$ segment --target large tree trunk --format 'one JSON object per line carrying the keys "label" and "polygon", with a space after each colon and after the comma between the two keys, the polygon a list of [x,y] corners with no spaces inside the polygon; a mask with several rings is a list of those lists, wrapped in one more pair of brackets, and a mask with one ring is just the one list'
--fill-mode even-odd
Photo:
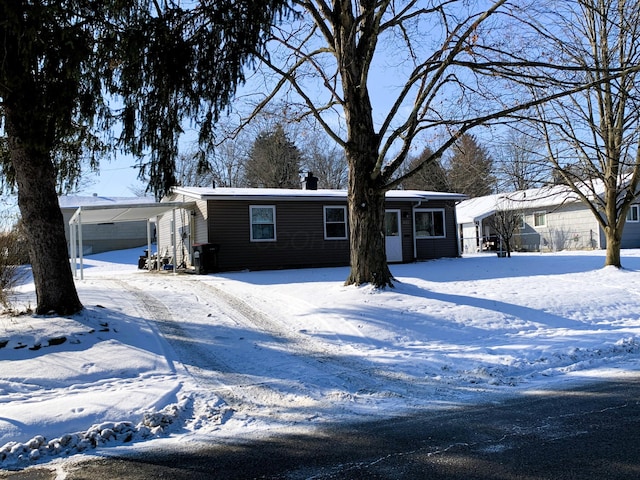
{"label": "large tree trunk", "polygon": [[[343,101],[347,136],[345,152],[349,168],[349,193],[350,254],[351,270],[345,285],[359,285],[367,283],[380,288],[392,286],[392,277],[386,260],[384,224],[385,212],[385,190],[378,165],[380,138],[375,129],[372,108],[367,86],[367,75],[370,59],[362,52],[374,50],[377,36],[373,35],[366,39],[357,37],[355,24],[363,19],[354,18],[354,10],[349,1],[334,2],[336,51],[344,97]],[[365,23],[372,22],[374,18],[370,18]],[[372,16],[373,8],[368,12]]]}
{"label": "large tree trunk", "polygon": [[360,175],[361,178],[351,178],[349,184],[349,214],[350,236],[350,274],[345,283],[347,285],[368,283],[380,288],[392,285],[392,276],[386,261],[384,224],[385,212],[385,192],[371,187],[367,181],[366,175]]}
{"label": "large tree trunk", "polygon": [[618,268],[622,268],[621,261],[621,241],[622,233],[613,227],[609,226],[605,228],[606,248],[605,266],[614,266]]}
{"label": "large tree trunk", "polygon": [[[14,123],[11,109],[5,108],[6,131],[9,143],[10,158],[14,169],[18,191],[18,202],[27,237],[37,299],[36,314],[53,314],[68,315],[76,313],[83,308],[77,293],[69,261],[63,218],[59,205],[56,190],[56,175],[49,153],[40,148],[31,148],[29,133],[23,133],[15,125],[23,125],[20,121]],[[32,139],[35,145],[41,144],[42,139]]]}

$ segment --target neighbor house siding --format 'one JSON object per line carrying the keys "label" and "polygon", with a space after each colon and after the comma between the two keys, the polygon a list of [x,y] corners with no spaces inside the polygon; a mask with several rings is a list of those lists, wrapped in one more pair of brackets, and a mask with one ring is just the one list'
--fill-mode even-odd
{"label": "neighbor house siding", "polygon": [[621,247],[623,248],[640,248],[640,222],[631,222],[627,221],[624,228]]}
{"label": "neighbor house siding", "polygon": [[[528,209],[524,211],[524,228],[517,230],[514,236],[514,243],[517,250],[532,251],[554,251],[599,248],[599,229],[593,214],[583,205],[579,203],[573,203],[558,207]],[[542,226],[535,226],[535,213],[545,213],[546,223]]]}
{"label": "neighbor house siding", "polygon": [[[632,248],[640,248],[640,222],[636,221],[626,221],[623,232],[621,243],[621,248],[625,249]],[[606,248],[606,237],[603,231],[601,235],[601,240],[602,248]]]}
{"label": "neighbor house siding", "polygon": [[[147,221],[134,221],[130,222],[97,224],[82,224],[83,255],[87,255],[122,249],[129,249],[147,244]],[[69,221],[78,208],[71,209],[62,209],[66,237],[68,247],[70,244],[70,230]]]}
{"label": "neighbor house siding", "polygon": [[[253,269],[270,269],[291,267],[332,266],[349,264],[349,240],[324,240],[324,205],[346,205],[339,202],[308,202],[299,201],[275,202],[266,200],[258,201],[220,201],[210,200],[208,208],[209,217],[208,228],[209,242],[219,245],[218,263],[220,270]],[[276,240],[261,242],[251,241],[250,230],[250,206],[275,205],[276,227]]]}

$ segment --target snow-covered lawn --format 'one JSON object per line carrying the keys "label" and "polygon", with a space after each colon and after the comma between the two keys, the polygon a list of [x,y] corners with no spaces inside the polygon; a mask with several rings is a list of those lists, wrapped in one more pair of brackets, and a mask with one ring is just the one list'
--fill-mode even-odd
{"label": "snow-covered lawn", "polygon": [[[624,270],[602,268],[604,251],[548,254],[518,254],[509,260],[486,254],[392,267],[397,288],[380,291],[341,285],[349,270],[342,268],[229,273],[201,276],[137,271],[138,249],[93,256],[85,259],[84,279],[76,282],[86,311],[73,317],[0,316],[0,468],[17,468],[73,455],[138,449],[158,442],[170,447],[172,442],[221,441],[238,436],[275,434],[294,429],[311,429],[326,422],[396,415],[415,409],[449,408],[472,402],[494,401],[511,396],[539,394],[541,390],[561,388],[573,382],[633,375],[640,369],[640,250],[623,251]],[[35,304],[33,284],[28,280],[16,290],[15,306],[19,311]]]}

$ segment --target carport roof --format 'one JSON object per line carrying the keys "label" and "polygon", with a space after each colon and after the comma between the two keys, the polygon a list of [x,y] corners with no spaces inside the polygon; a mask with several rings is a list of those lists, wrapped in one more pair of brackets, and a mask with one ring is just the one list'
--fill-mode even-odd
{"label": "carport roof", "polygon": [[159,203],[128,203],[105,205],[94,205],[80,206],[71,217],[68,224],[89,224],[112,223],[136,221],[147,221],[152,218],[156,217],[177,208],[188,208],[196,202],[161,202]]}

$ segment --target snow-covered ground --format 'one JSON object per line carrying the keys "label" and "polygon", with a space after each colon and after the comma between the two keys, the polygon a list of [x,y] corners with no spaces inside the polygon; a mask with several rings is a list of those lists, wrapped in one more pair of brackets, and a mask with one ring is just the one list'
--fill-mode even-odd
{"label": "snow-covered ground", "polygon": [[[546,254],[517,254],[509,260],[486,254],[391,267],[397,288],[378,291],[368,287],[344,287],[347,268],[225,273],[207,276],[137,271],[138,249],[86,257],[84,279],[76,282],[85,310],[75,317],[0,316],[0,468],[18,468],[77,455],[130,451],[159,443],[165,446],[270,434],[297,429],[310,429],[328,422],[390,416],[417,409],[441,409],[561,388],[574,382],[633,375],[640,369],[640,250],[623,251],[624,270],[602,268],[604,251]],[[16,289],[15,308],[22,311],[35,304],[33,284],[28,279]]]}

